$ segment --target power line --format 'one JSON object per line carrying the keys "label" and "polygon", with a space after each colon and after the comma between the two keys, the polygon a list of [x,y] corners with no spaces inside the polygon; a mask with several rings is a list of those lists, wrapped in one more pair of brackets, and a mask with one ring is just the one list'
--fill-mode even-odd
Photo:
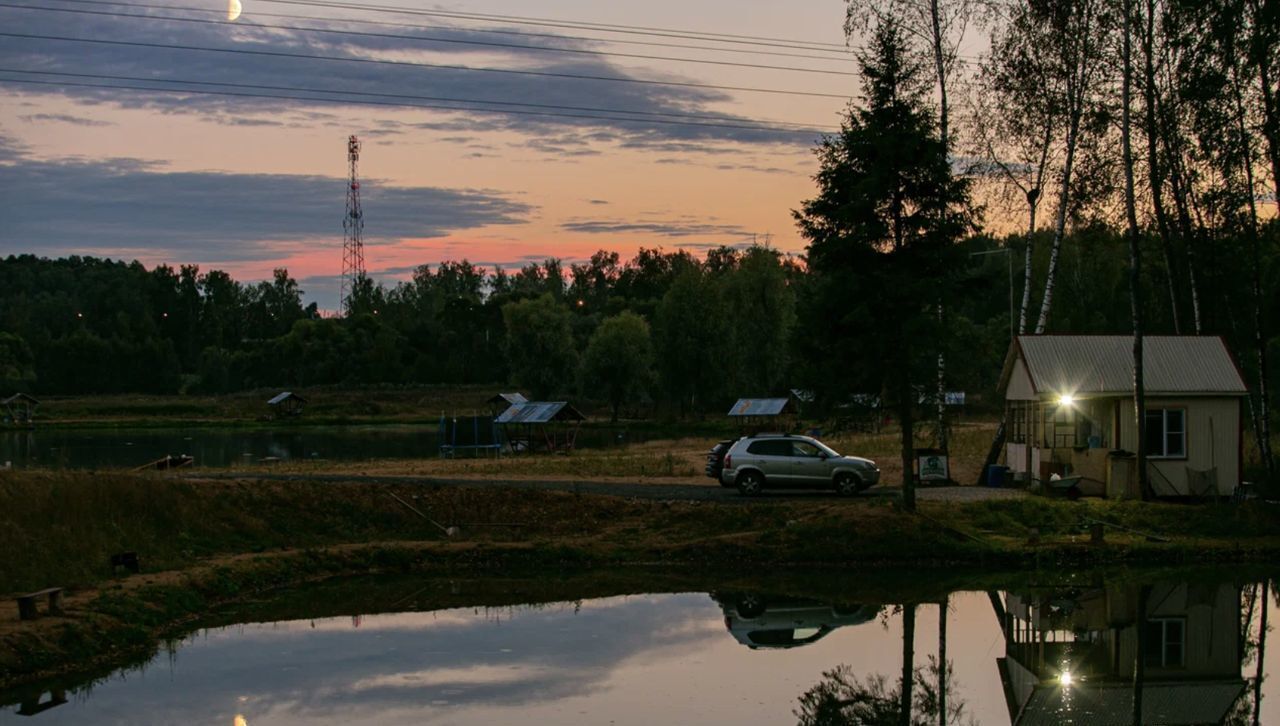
{"label": "power line", "polygon": [[[524,44],[454,38],[448,38],[310,27],[260,23],[254,23],[252,27],[372,38],[406,40],[528,50],[544,52],[616,57],[714,65],[791,72],[797,72],[844,76],[855,76],[859,74],[846,71],[747,63],[743,62],[648,55],[575,48],[561,48]],[[225,21],[200,18],[165,16],[98,10],[40,7],[18,4],[0,3],[0,8],[7,8],[43,12],[54,12],[122,18],[129,18],[210,25],[227,25]]]}
{"label": "power line", "polygon": [[[27,75],[48,76],[149,83],[161,83],[297,93],[311,93],[449,103],[502,106],[596,113],[625,114],[697,121],[729,121],[727,128],[789,132],[805,132],[824,133],[822,129],[799,126],[788,122],[760,120],[753,126],[741,125],[751,120],[729,116],[603,108],[520,102],[372,92],[290,86],[285,86],[118,75],[0,68],[0,73],[15,73]],[[620,120],[644,121],[649,119],[633,118]],[[450,107],[454,110],[486,110]],[[176,89],[154,89],[150,90],[180,90]]]}
{"label": "power line", "polygon": [[847,99],[848,95],[825,93],[672,81],[567,73],[453,65],[365,58],[343,57],[238,48],[218,48],[178,44],[152,43],[140,41],[131,41],[5,32],[0,31],[0,37],[118,46],[218,53],[228,54],[329,61],[474,72],[481,72],[627,83],[787,95]]}
{"label": "power line", "polygon": [[323,0],[259,0],[263,2],[387,13],[442,17],[488,22],[516,23],[525,25],[572,28],[657,37],[669,37],[809,50],[846,49],[843,44],[775,38],[759,36],[741,35],[630,25],[597,23],[541,18],[436,10],[421,10],[396,7],[336,2],[327,2]]}
{"label": "power line", "polygon": [[[552,111],[533,111],[513,109],[481,109],[435,103],[410,103],[403,101],[381,101],[368,99],[340,98],[330,97],[351,93],[344,91],[332,91],[321,89],[298,89],[299,93],[329,94],[321,97],[289,95],[274,93],[249,93],[241,91],[221,91],[198,88],[159,88],[151,86],[87,83],[83,82],[8,78],[0,78],[0,83],[14,83],[47,86],[91,88],[184,94],[322,102],[357,105],[412,108],[452,111],[466,111],[528,116],[557,117],[649,124],[655,124],[783,133],[826,133],[818,129],[780,128],[745,124],[731,124],[649,118],[621,117]],[[80,77],[89,74],[68,74],[52,72],[0,69],[0,72]],[[182,83],[226,86],[235,86],[239,84],[210,84],[194,81],[147,80],[151,83]],[[453,103],[499,103],[463,101]],[[521,106],[529,104],[511,104]]]}
{"label": "power line", "polygon": [[[430,25],[320,16],[276,13],[268,13],[255,10],[251,17],[277,18],[323,22],[341,21],[354,24],[429,30],[466,30],[474,33],[596,42],[618,45],[631,45],[721,52],[807,59],[840,62],[855,62],[856,58],[848,57],[848,47],[840,50],[820,50],[825,53],[842,53],[844,57],[833,55],[823,56],[759,50],[634,40],[616,39],[500,29],[475,29],[446,25]],[[57,2],[99,6],[112,6],[205,13],[221,16],[226,11],[170,5],[129,2],[118,0],[56,0]]]}

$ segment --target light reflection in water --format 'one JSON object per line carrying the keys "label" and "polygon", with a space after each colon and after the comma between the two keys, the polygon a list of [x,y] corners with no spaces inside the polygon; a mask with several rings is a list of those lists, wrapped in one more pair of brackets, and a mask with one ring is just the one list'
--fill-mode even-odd
{"label": "light reflection in water", "polygon": [[[497,609],[474,608],[325,618],[233,626],[200,632],[181,645],[174,658],[157,657],[142,671],[125,672],[69,697],[48,690],[0,711],[0,723],[30,722],[17,714],[39,714],[38,723],[400,724],[421,723],[473,724],[842,723],[898,722],[905,706],[917,724],[983,724],[1214,723],[1275,723],[1280,716],[1265,680],[1259,685],[1255,676],[1274,670],[1275,651],[1261,648],[1261,620],[1274,599],[1258,585],[1173,583],[1017,592],[961,592],[945,601],[883,606],[850,598],[842,604],[750,593],[646,595]],[[804,720],[823,709],[828,721]],[[867,708],[856,714],[846,704],[856,702]]]}

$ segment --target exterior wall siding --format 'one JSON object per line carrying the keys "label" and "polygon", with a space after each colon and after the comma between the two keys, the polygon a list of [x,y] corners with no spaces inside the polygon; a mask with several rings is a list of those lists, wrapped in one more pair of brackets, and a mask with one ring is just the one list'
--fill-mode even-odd
{"label": "exterior wall siding", "polygon": [[[1186,472],[1188,468],[1200,471],[1216,468],[1219,494],[1231,495],[1240,481],[1239,459],[1241,400],[1237,397],[1149,397],[1146,402],[1148,409],[1181,408],[1186,411],[1186,457],[1177,459],[1148,459],[1162,480],[1155,483],[1158,494],[1166,479],[1180,495],[1192,494],[1188,486]],[[1120,417],[1119,447],[1131,451],[1136,450],[1137,441],[1136,421],[1124,411]]]}
{"label": "exterior wall siding", "polygon": [[1039,399],[1036,394],[1024,360],[1019,356],[1015,361],[1006,392],[1006,400],[1034,401]]}

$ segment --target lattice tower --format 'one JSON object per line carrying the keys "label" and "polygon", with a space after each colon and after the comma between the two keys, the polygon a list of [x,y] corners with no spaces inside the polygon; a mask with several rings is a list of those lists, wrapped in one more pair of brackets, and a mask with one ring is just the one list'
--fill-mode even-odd
{"label": "lattice tower", "polygon": [[343,264],[340,293],[340,303],[342,312],[349,315],[351,311],[351,298],[357,281],[365,276],[365,269],[362,238],[363,224],[363,215],[360,198],[360,186],[358,178],[358,163],[361,144],[357,136],[351,135],[348,140],[349,177],[344,222]]}

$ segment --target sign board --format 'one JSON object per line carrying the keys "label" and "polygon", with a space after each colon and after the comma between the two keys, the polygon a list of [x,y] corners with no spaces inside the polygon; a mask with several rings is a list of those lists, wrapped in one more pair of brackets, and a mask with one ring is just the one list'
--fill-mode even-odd
{"label": "sign board", "polygon": [[918,463],[919,477],[921,481],[946,481],[950,479],[949,474],[948,459],[947,455],[922,455],[918,457]]}

